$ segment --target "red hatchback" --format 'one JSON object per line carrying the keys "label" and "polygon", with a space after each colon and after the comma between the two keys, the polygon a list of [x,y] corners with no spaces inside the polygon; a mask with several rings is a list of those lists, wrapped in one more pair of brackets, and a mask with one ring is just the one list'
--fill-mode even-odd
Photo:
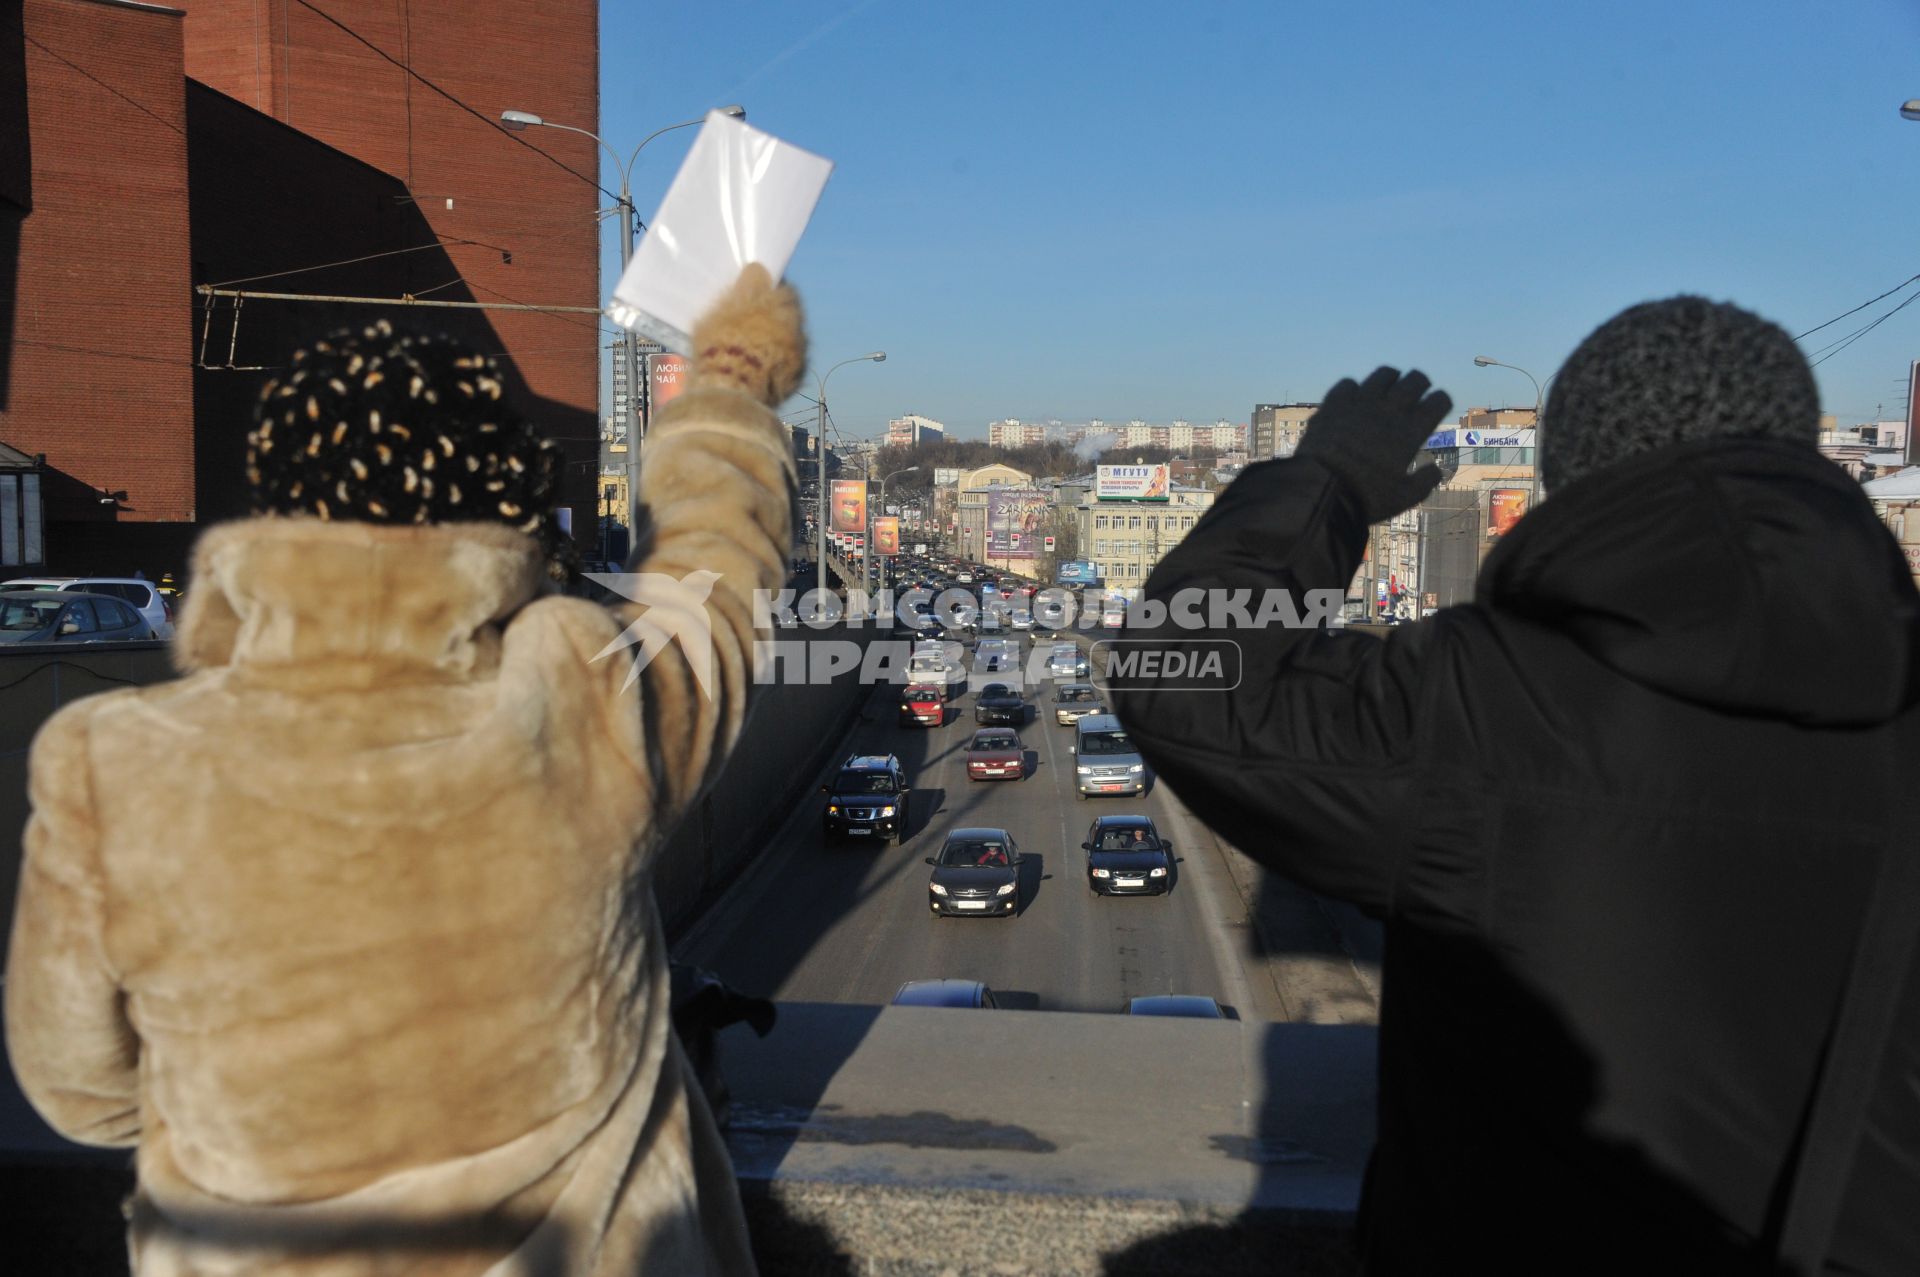
{"label": "red hatchback", "polygon": [[900,721],[902,725],[940,726],[945,722],[946,702],[943,689],[930,685],[910,685],[903,691],[900,706]]}

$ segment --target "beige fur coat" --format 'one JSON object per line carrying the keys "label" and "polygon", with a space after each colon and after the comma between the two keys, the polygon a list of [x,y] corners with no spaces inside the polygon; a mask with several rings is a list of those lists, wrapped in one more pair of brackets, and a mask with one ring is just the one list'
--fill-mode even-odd
{"label": "beige fur coat", "polygon": [[[47,723],[32,749],[30,822],[6,985],[6,1042],[26,1094],[52,1125],[81,1142],[138,1149],[130,1245],[141,1277],[193,1274],[733,1274],[753,1269],[729,1160],[670,1029],[665,947],[648,883],[649,858],[719,765],[741,726],[751,674],[752,590],[778,585],[788,558],[793,479],[788,443],[773,414],[738,389],[694,388],[666,408],[648,437],[645,486],[653,527],[639,570],[679,581],[699,569],[719,574],[703,604],[714,642],[709,695],[680,643],[667,644],[628,687],[634,647],[601,655],[633,615],[538,592],[542,567],[530,538],[489,524],[409,528],[265,518],[212,528],[196,548],[195,588],[176,642],[180,681],[80,700]],[[698,631],[701,588],[659,592],[642,625]]]}

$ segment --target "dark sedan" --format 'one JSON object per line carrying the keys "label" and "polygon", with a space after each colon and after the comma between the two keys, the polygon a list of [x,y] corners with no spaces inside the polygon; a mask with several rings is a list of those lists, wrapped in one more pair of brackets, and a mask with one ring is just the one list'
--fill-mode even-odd
{"label": "dark sedan", "polygon": [[1020,853],[1009,834],[1003,829],[981,827],[956,829],[947,836],[939,855],[925,860],[934,869],[929,883],[929,904],[932,915],[977,915],[1014,916],[1018,903]]}
{"label": "dark sedan", "polygon": [[1017,733],[1003,726],[977,730],[964,751],[968,780],[1001,779],[1021,780],[1026,772],[1024,748]]}
{"label": "dark sedan", "polygon": [[1024,723],[1026,716],[1026,703],[1018,690],[1001,683],[991,683],[983,687],[976,698],[975,707],[976,720],[982,724],[992,723],[1018,725]]}
{"label": "dark sedan", "polygon": [[1142,815],[1103,816],[1093,822],[1081,847],[1085,851],[1088,889],[1097,894],[1164,894],[1171,886],[1173,862],[1171,844],[1160,839],[1150,819]]}

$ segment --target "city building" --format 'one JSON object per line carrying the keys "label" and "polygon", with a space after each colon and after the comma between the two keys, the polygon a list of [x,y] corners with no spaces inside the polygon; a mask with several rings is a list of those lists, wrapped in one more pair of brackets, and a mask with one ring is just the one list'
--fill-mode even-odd
{"label": "city building", "polygon": [[914,413],[889,421],[887,444],[891,447],[908,447],[927,441],[936,441],[945,438],[945,426],[939,422]]}
{"label": "city building", "polygon": [[[1245,447],[1254,461],[1291,456],[1309,419],[1320,406],[1316,403],[1293,403],[1289,404],[1255,404]],[[1234,448],[1241,445],[1236,439]]]}
{"label": "city building", "polygon": [[[500,359],[508,400],[543,427],[565,453],[561,508],[585,554],[593,554],[600,444],[596,148],[590,139],[554,131],[537,151],[492,122],[503,102],[587,126],[597,119],[597,6],[584,0],[516,10],[497,0],[402,14],[373,0],[335,0],[326,12],[221,0],[180,9],[110,0],[23,0],[13,41],[0,40],[0,85],[0,135],[0,443],[45,460],[40,471],[47,571],[178,573],[201,526],[247,512],[243,442],[260,388],[294,350],[332,329],[387,318],[400,327],[440,329]],[[438,301],[538,306],[525,310],[435,308]],[[459,101],[430,90],[457,84]]]}
{"label": "city building", "polygon": [[1135,598],[1147,575],[1166,552],[1181,541],[1216,498],[1211,488],[1170,484],[1165,501],[1099,499],[1094,490],[1081,497],[1072,509],[1080,560],[1093,562],[1095,573],[1108,591]]}
{"label": "city building", "polygon": [[[1010,466],[995,463],[961,473],[953,484],[954,504],[950,517],[956,551],[964,558],[1009,570],[1022,571],[1027,569],[1014,566],[1014,559],[1007,556],[989,558],[989,521],[1008,498],[1004,494],[1011,492],[1025,492],[1034,489],[1034,476]],[[1041,548],[1023,545],[1019,561],[1029,567]]]}
{"label": "city building", "polygon": [[1885,420],[1840,430],[1834,417],[1822,417],[1817,446],[1822,453],[1856,478],[1866,481],[1895,473],[1906,466],[1907,423],[1902,420]]}

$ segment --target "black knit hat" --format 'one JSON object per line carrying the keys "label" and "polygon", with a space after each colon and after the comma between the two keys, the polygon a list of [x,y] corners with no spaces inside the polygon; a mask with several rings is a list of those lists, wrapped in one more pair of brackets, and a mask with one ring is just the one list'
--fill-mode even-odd
{"label": "black knit hat", "polygon": [[1550,491],[1632,456],[1667,445],[1723,437],[1765,437],[1815,442],[1818,433],[1819,399],[1810,365],[1791,337],[1777,325],[1739,307],[1694,296],[1680,296],[1630,307],[1600,326],[1580,344],[1558,373],[1545,409],[1539,452],[1541,477]]}
{"label": "black knit hat", "polygon": [[494,361],[445,336],[398,332],[383,319],[362,329],[342,329],[294,355],[292,371],[264,386],[248,441],[247,472],[256,513],[309,514],[325,519],[402,524],[496,521],[545,539],[560,469],[560,452],[507,404]]}

